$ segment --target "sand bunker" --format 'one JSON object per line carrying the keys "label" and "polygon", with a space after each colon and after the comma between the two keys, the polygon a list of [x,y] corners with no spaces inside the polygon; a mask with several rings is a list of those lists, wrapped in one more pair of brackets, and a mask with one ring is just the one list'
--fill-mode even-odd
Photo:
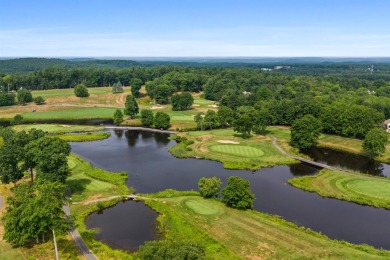
{"label": "sand bunker", "polygon": [[217,142],[225,144],[239,144],[239,142],[228,140],[218,140]]}
{"label": "sand bunker", "polygon": [[213,105],[209,105],[209,107],[217,108],[219,106],[214,104]]}
{"label": "sand bunker", "polygon": [[152,106],[150,109],[154,110],[158,109],[162,109],[165,107],[161,106]]}

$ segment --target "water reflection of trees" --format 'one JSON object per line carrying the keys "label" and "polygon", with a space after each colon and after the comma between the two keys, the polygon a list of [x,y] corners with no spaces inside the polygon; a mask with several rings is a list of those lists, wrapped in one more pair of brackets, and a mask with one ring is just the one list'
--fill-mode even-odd
{"label": "water reflection of trees", "polygon": [[125,131],[121,130],[114,130],[114,133],[118,138],[122,138],[123,136],[123,132]]}
{"label": "water reflection of trees", "polygon": [[306,154],[316,161],[328,164],[329,165],[342,168],[360,172],[373,175],[379,176],[383,176],[384,165],[383,164],[372,159],[364,156],[325,148],[320,148],[316,147],[305,153]]}
{"label": "water reflection of trees", "polygon": [[162,145],[166,145],[170,142],[169,137],[169,135],[167,134],[158,133],[154,133],[154,137],[157,144]]}
{"label": "water reflection of trees", "polygon": [[289,165],[291,173],[295,176],[300,176],[311,175],[316,174],[319,170],[319,169],[308,165],[303,163],[298,163],[300,164],[295,164]]}
{"label": "water reflection of trees", "polygon": [[127,130],[126,132],[125,130],[125,136],[127,140],[129,146],[135,146],[138,140],[140,132],[138,131]]}

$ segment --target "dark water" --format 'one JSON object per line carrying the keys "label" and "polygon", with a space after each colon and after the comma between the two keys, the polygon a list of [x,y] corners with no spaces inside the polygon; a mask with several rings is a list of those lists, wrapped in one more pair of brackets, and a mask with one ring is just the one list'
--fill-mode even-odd
{"label": "dark water", "polygon": [[155,223],[158,214],[141,202],[129,201],[121,202],[112,207],[105,209],[104,212],[100,212],[94,213],[87,217],[86,224],[88,229],[98,228],[100,232],[94,237],[97,239],[105,243],[110,244],[111,248],[133,251],[137,249],[139,245],[143,244],[145,241],[157,239],[159,238]]}
{"label": "dark water", "polygon": [[[334,239],[345,240],[357,244],[366,243],[381,248],[390,249],[390,211],[350,203],[333,199],[323,198],[314,193],[305,192],[290,186],[287,182],[291,177],[318,173],[318,169],[302,164],[290,166],[279,166],[271,168],[267,168],[254,172],[243,170],[229,170],[223,169],[222,164],[213,161],[190,159],[178,159],[174,157],[166,150],[176,143],[168,140],[168,135],[148,132],[128,131],[116,131],[111,137],[103,141],[72,144],[72,151],[91,162],[96,166],[111,171],[127,171],[129,176],[128,184],[136,188],[137,192],[144,193],[155,192],[170,188],[181,190],[196,190],[198,180],[202,177],[218,176],[225,184],[227,177],[233,175],[242,177],[251,181],[251,187],[256,197],[254,208],[259,211],[278,215],[287,220],[322,233]],[[116,232],[107,232],[100,237],[109,244],[113,245],[117,242]],[[106,226],[113,222],[120,222],[114,217],[102,224]],[[127,225],[127,221],[122,221],[121,225]],[[130,214],[122,212],[125,216]],[[133,235],[129,231],[129,236]]]}
{"label": "dark water", "polygon": [[373,175],[385,177],[390,177],[390,165],[379,162],[364,156],[352,154],[326,148],[320,148],[316,147],[304,153],[308,155],[315,161],[323,163],[340,168],[347,169]]}

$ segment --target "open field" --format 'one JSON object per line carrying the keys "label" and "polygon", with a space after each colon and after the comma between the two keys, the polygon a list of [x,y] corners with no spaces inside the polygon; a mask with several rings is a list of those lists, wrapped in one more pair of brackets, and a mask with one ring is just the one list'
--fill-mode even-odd
{"label": "open field", "polygon": [[[43,120],[58,119],[62,120],[87,119],[111,119],[116,109],[123,109],[125,104],[126,96],[130,94],[130,87],[124,87],[125,92],[121,93],[113,94],[110,87],[102,87],[100,88],[89,88],[90,97],[84,98],[79,98],[74,95],[73,89],[62,89],[38,91],[32,91],[33,97],[42,96],[45,100],[45,104],[39,106],[32,103],[23,106],[17,105],[6,107],[0,107],[0,118],[5,118],[12,119],[16,114],[21,114],[25,120]],[[215,102],[206,100],[200,97],[200,93],[194,93],[194,104],[192,109],[185,111],[172,111],[171,105],[162,105],[154,104],[146,94],[143,86],[141,90],[142,95],[138,100],[140,110],[145,109],[152,109],[154,112],[161,111],[168,113],[171,118],[171,129],[175,129],[194,128],[196,125],[193,119],[194,115],[199,112],[205,112],[209,109],[216,110]],[[123,125],[139,125],[139,122],[132,122],[140,119],[125,120]]]}
{"label": "open field", "polygon": [[290,184],[298,188],[311,192],[315,192],[324,197],[330,197],[353,202],[360,204],[390,209],[390,182],[388,178],[374,177],[371,176],[348,172],[338,172],[327,170],[322,170],[320,173],[314,176],[305,176],[288,180]]}
{"label": "open field", "polygon": [[[201,132],[196,132],[180,133],[179,135],[187,138],[188,141],[180,143],[169,150],[175,156],[181,158],[191,157],[196,158],[201,158],[223,162],[225,168],[234,169],[248,169],[255,170],[263,167],[267,167],[275,165],[290,164],[297,162],[280,153],[273,145],[271,137],[262,136],[260,135],[245,139],[236,134],[230,129],[219,129],[221,130],[216,130]],[[194,142],[189,145],[188,140]]]}
{"label": "open field", "polygon": [[145,203],[164,215],[158,218],[162,228],[166,234],[167,238],[177,240],[190,240],[205,246],[207,256],[213,259],[233,259],[237,258],[254,259],[365,259],[390,258],[390,252],[378,250],[367,246],[358,246],[329,239],[319,234],[300,227],[276,217],[249,210],[243,211],[229,208],[219,201],[211,199],[206,199],[196,196],[183,196],[181,197],[161,198],[154,200],[146,200]]}

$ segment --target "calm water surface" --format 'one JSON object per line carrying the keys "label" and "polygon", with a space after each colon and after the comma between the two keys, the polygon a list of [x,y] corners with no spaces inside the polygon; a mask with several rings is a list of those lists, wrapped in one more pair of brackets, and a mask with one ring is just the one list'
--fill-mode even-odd
{"label": "calm water surface", "polygon": [[[290,166],[280,166],[262,169],[255,172],[243,170],[225,170],[220,163],[206,160],[186,159],[178,159],[174,157],[167,151],[176,142],[168,140],[168,135],[148,132],[130,131],[113,131],[111,137],[103,141],[83,143],[72,143],[72,152],[91,162],[96,166],[111,171],[126,171],[129,176],[128,185],[134,187],[138,193],[147,193],[160,191],[169,188],[180,190],[196,190],[198,180],[202,177],[218,176],[225,184],[227,177],[233,175],[243,177],[251,182],[251,187],[256,197],[254,208],[259,211],[278,215],[287,220],[322,233],[333,239],[345,240],[357,244],[366,243],[381,248],[390,249],[390,211],[350,203],[333,199],[323,198],[313,193],[305,192],[290,186],[287,182],[291,177],[318,173],[318,169],[302,164]],[[113,246],[119,244],[117,234],[109,228],[113,224],[127,226],[133,211],[124,209],[133,202],[125,202],[108,210],[115,210],[126,217],[118,218],[116,214],[108,217],[98,225],[91,225],[91,227],[108,227],[102,228],[98,238]],[[139,235],[129,231],[129,236]],[[110,211],[104,210],[102,216]],[[88,219],[93,222],[94,215]],[[140,221],[144,218],[140,216]],[[133,249],[129,245],[128,249]]]}

